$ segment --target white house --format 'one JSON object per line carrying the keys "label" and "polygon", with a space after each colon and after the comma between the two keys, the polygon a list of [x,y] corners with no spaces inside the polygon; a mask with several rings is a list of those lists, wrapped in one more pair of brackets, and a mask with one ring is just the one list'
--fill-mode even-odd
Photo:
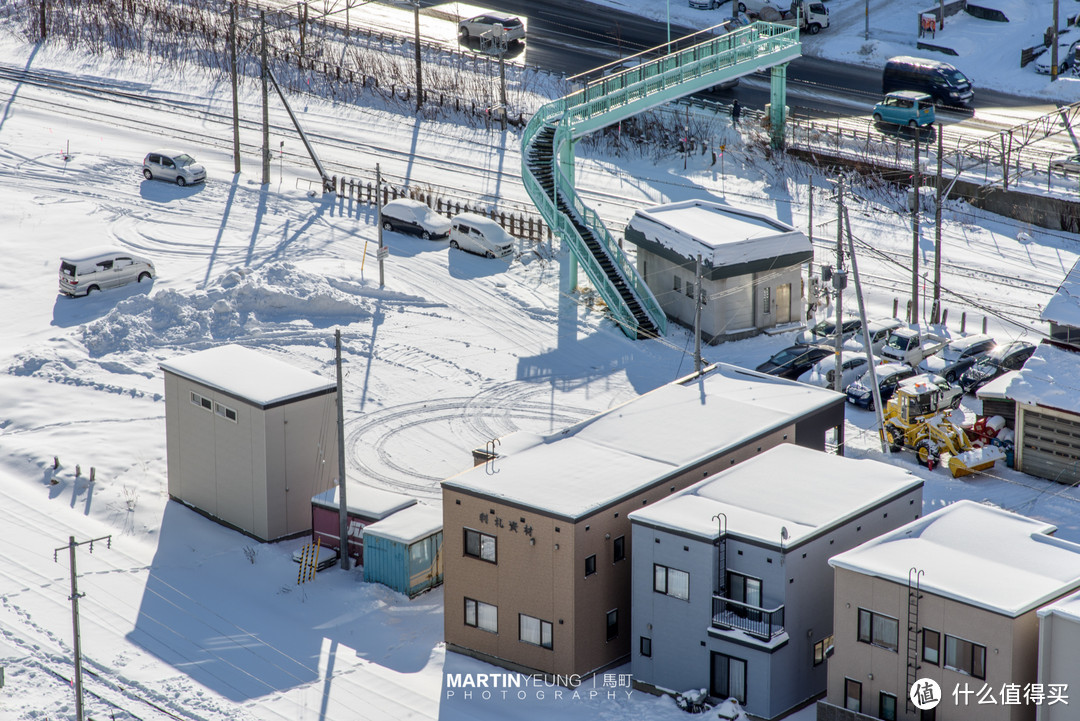
{"label": "white house", "polygon": [[1056,292],[1046,304],[1039,318],[1050,324],[1051,338],[1058,341],[1076,344],[1080,344],[1080,260],[1069,271]]}
{"label": "white house", "polygon": [[669,317],[692,328],[696,311],[694,292],[696,259],[701,256],[702,292],[701,328],[703,337],[712,343],[748,337],[774,327],[802,321],[804,306],[801,266],[814,257],[810,240],[801,232],[775,218],[715,202],[690,200],[638,210],[625,230],[626,240],[637,246],[637,269]]}
{"label": "white house", "polygon": [[[1038,682],[1046,692],[1052,685],[1062,690],[1064,694],[1069,695],[1069,689],[1080,689],[1080,604],[1080,593],[1075,593],[1039,610],[1039,643]],[[1036,721],[1074,721],[1078,713],[1075,707],[1075,700],[1068,703],[1048,703],[1038,704],[1036,710]]]}
{"label": "white house", "polygon": [[336,383],[259,352],[236,345],[224,345],[161,363],[164,373],[166,414],[168,491],[171,498],[259,540],[268,541],[307,532],[311,529],[311,497],[330,487],[337,475]]}

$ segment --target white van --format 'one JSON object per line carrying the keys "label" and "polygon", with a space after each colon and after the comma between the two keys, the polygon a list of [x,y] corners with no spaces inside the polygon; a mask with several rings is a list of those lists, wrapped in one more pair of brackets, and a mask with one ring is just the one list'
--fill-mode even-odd
{"label": "white van", "polygon": [[155,277],[155,268],[150,260],[134,255],[127,251],[110,247],[97,247],[61,258],[61,264],[59,274],[59,289],[61,293],[74,297],[88,295],[93,292],[137,282],[141,283]]}
{"label": "white van", "polygon": [[482,215],[466,212],[453,217],[449,238],[451,248],[466,250],[490,258],[503,257],[513,253],[516,240],[495,221]]}

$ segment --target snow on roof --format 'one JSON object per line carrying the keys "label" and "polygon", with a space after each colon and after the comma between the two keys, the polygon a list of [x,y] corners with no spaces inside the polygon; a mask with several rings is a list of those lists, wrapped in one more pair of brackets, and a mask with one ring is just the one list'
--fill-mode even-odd
{"label": "snow on roof", "polygon": [[378,536],[407,546],[441,531],[443,524],[442,508],[426,505],[416,504],[392,514],[385,518],[365,527],[364,532],[365,536]]}
{"label": "snow on roof", "polygon": [[115,246],[106,246],[102,245],[79,250],[62,256],[60,260],[77,264],[87,262],[104,255],[132,255],[124,250]]}
{"label": "snow on roof", "polygon": [[[418,503],[413,497],[347,481],[346,492],[348,514],[376,520],[380,520]],[[312,505],[335,510],[340,509],[339,487],[336,486],[312,497]]]}
{"label": "snow on roof", "polygon": [[569,428],[548,435],[508,436],[507,443],[496,448],[499,458],[443,481],[443,487],[481,494],[572,519],[579,518],[643,488],[682,467],[740,445],[771,430],[791,424],[799,417],[843,400],[843,394],[722,364],[708,368],[702,377],[666,385]]}
{"label": "snow on roof", "polygon": [[971,501],[962,500],[830,559],[830,565],[906,585],[911,567],[924,571],[921,581],[922,590],[1012,617],[1019,616],[1080,585],[1080,545],[1050,536],[1057,527],[1037,520]]}
{"label": "snow on roof", "polygon": [[258,406],[265,407],[310,394],[335,389],[336,383],[267,355],[235,344],[227,344],[159,363],[161,369],[236,396]]}
{"label": "snow on roof", "polygon": [[1061,283],[1057,291],[1046,304],[1040,316],[1041,320],[1067,326],[1080,328],[1080,260],[1078,260],[1069,271]]}
{"label": "snow on roof", "polygon": [[726,514],[728,535],[755,539],[780,546],[783,528],[788,531],[784,546],[791,547],[819,533],[841,525],[885,501],[921,486],[923,481],[902,468],[868,459],[851,459],[790,444],[782,444],[649,506],[630,513],[630,520],[681,532],[687,532],[712,540],[718,537],[718,524],[713,518],[718,512]]}
{"label": "snow on roof", "polygon": [[977,399],[1007,400],[1006,391],[1008,386],[1019,371],[1008,371],[980,388],[976,392]]}
{"label": "snow on roof", "polygon": [[1040,618],[1052,614],[1066,617],[1074,621],[1080,622],[1080,592],[1062,598],[1057,601],[1038,610],[1037,614]]}
{"label": "snow on roof", "polygon": [[648,238],[686,258],[695,258],[700,252],[705,263],[717,267],[773,258],[789,254],[813,251],[809,239],[801,232],[791,226],[757,212],[733,208],[719,203],[697,200],[690,200],[637,210],[629,224]]}
{"label": "snow on roof", "polygon": [[1080,415],[1080,353],[1063,349],[1047,343],[1041,343],[1025,364],[1009,381],[1004,391],[1006,398],[1022,403],[1053,408]]}

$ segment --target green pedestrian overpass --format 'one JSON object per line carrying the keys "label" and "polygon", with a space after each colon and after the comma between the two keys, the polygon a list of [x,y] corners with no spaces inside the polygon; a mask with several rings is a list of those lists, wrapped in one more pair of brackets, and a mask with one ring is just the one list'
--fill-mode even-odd
{"label": "green pedestrian overpass", "polygon": [[770,119],[774,146],[782,142],[786,100],[786,64],[802,54],[798,28],[776,23],[757,22],[728,33],[721,25],[678,40],[679,45],[693,43],[632,68],[589,82],[580,90],[541,107],[527,125],[522,138],[522,175],[526,190],[555,235],[570,251],[562,270],[565,289],[572,292],[577,283],[578,263],[624,333],[632,338],[651,338],[666,334],[666,317],[655,297],[596,213],[582,202],[574,183],[574,141],[585,135],[665,103],[760,70],[771,68]]}

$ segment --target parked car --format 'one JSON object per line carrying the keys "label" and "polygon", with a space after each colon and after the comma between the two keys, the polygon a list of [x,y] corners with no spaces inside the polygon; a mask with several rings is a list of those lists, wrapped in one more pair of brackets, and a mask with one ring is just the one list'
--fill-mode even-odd
{"label": "parked car", "polygon": [[423,202],[406,198],[401,198],[389,202],[383,206],[381,213],[382,219],[382,226],[384,230],[402,232],[419,236],[424,239],[436,239],[445,237],[450,233],[451,223],[449,219],[438,214]]}
{"label": "parked car", "polygon": [[466,212],[455,216],[451,222],[450,239],[450,248],[461,249],[491,258],[502,257],[513,254],[516,240],[495,221],[482,215]]}
{"label": "parked car", "polygon": [[110,247],[97,247],[62,257],[59,273],[59,292],[72,297],[84,296],[98,291],[121,286],[134,282],[148,281],[155,277],[155,268],[151,261],[121,249]]}
{"label": "parked car", "polygon": [[486,33],[492,32],[497,26],[501,26],[505,31],[504,38],[506,42],[525,39],[525,26],[519,17],[494,13],[487,13],[459,21],[459,37],[462,41],[466,41],[471,37],[478,37]]}
{"label": "parked car", "polygon": [[[1080,33],[1067,31],[1059,33],[1057,54],[1058,68],[1058,74],[1063,73],[1075,64],[1075,54],[1080,38]],[[1035,59],[1034,64],[1036,72],[1042,74],[1051,74],[1053,61],[1052,54],[1052,48],[1048,48]]]}
{"label": "parked car", "polygon": [[[871,350],[874,355],[878,355],[893,330],[904,326],[903,321],[895,318],[887,319],[874,319],[867,322],[867,330],[870,336]],[[843,343],[844,350],[864,351],[864,335],[861,328]]]}
{"label": "parked car", "polygon": [[939,409],[950,408],[956,408],[960,405],[964,392],[962,388],[949,382],[939,375],[931,373],[922,373],[903,380],[899,383],[897,387],[913,386],[923,383],[933,384],[940,390]]}
{"label": "parked car", "polygon": [[896,125],[912,127],[932,125],[935,121],[935,112],[932,98],[928,94],[911,90],[898,90],[888,94],[873,107],[873,119],[875,123],[888,123]]}
{"label": "parked car", "polygon": [[934,355],[924,358],[918,365],[919,370],[926,373],[933,373],[943,376],[948,382],[953,383],[980,358],[985,355],[996,346],[996,342],[991,336],[983,334],[974,334],[951,341],[946,347]]}
{"label": "parked car", "polygon": [[740,13],[756,14],[760,14],[765,7],[770,7],[780,12],[784,5],[780,0],[738,0],[738,9]]}
{"label": "parked car", "polygon": [[969,105],[973,99],[973,86],[970,80],[953,65],[941,61],[907,56],[898,56],[888,59],[883,71],[882,92],[887,93],[897,90],[913,90],[931,95],[937,103],[950,106]]}
{"label": "parked car", "polygon": [[1053,159],[1050,162],[1051,169],[1060,170],[1063,174],[1074,173],[1080,173],[1080,153]]}
{"label": "parked car", "polygon": [[204,167],[196,162],[194,158],[186,153],[173,150],[159,150],[147,154],[144,159],[143,168],[143,175],[148,180],[159,179],[175,183],[181,187],[206,181],[206,172]]}
{"label": "parked car", "polygon": [[797,378],[810,368],[816,362],[829,355],[835,353],[835,349],[825,346],[796,344],[788,347],[775,354],[755,369],[759,372],[790,379]]}
{"label": "parked car", "polygon": [[881,356],[889,361],[901,362],[916,366],[927,356],[935,354],[944,348],[948,342],[946,338],[932,334],[921,334],[919,330],[907,327],[902,327],[891,331],[888,339],[881,350]]}
{"label": "parked car", "polygon": [[1033,353],[1037,346],[1025,341],[1014,341],[1009,344],[999,345],[979,360],[960,376],[959,384],[965,393],[973,393],[987,383],[1005,372],[1021,369],[1026,361]]}
{"label": "parked car", "polygon": [[[878,384],[881,401],[884,404],[891,398],[900,382],[916,375],[916,370],[907,364],[899,363],[886,363],[874,367],[874,373]],[[847,386],[847,399],[849,403],[871,410],[875,409],[871,380],[870,371],[868,368],[861,378]]]}
{"label": "parked car", "polygon": [[[836,359],[835,351],[833,355],[824,357],[797,378],[801,382],[827,388],[835,388],[835,363]],[[858,380],[868,369],[868,362],[865,353],[845,353],[842,357],[842,365],[840,389],[843,393],[854,382]],[[874,358],[875,366],[881,359]]]}
{"label": "parked car", "polygon": [[[835,343],[836,323],[834,319],[825,319],[810,328],[800,333],[795,340],[795,344],[807,345],[827,343]],[[862,328],[861,319],[853,318],[842,321],[842,342],[860,333]]]}

